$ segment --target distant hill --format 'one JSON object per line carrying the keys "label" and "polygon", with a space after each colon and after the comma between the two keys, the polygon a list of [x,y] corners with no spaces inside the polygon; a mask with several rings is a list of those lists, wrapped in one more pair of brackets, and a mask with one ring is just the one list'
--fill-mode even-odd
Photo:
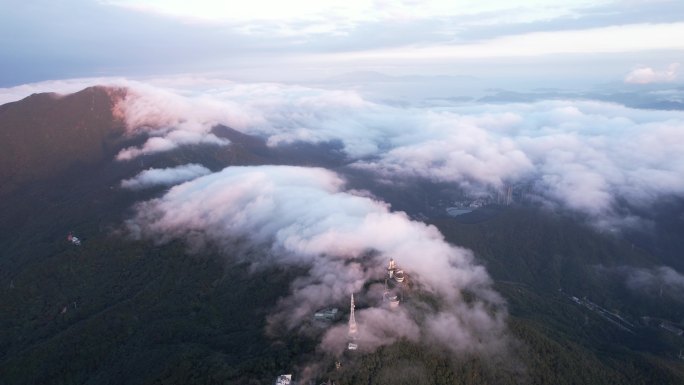
{"label": "distant hill", "polygon": [[112,108],[118,99],[125,95],[125,90],[102,87],[90,87],[79,92],[64,96],[53,93],[34,94],[22,100],[0,106],[0,178],[3,182],[0,186],[0,193],[13,189],[17,185],[30,180],[50,176],[60,172],[77,162],[91,163],[103,160],[106,154],[113,152],[114,144],[124,131],[123,123],[113,115]]}

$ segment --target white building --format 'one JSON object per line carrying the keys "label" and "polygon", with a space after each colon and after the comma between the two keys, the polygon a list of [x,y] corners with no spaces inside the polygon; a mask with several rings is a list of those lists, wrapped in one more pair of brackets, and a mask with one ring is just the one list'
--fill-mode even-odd
{"label": "white building", "polygon": [[292,383],[292,374],[285,374],[277,377],[276,380],[275,385],[291,385]]}

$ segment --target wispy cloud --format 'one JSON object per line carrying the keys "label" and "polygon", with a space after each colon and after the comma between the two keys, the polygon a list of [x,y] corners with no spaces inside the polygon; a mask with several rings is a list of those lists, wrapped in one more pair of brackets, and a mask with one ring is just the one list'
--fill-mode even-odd
{"label": "wispy cloud", "polygon": [[376,22],[402,22],[419,19],[428,19],[476,16],[480,19],[480,24],[492,24],[503,21],[498,16],[505,14],[509,15],[508,21],[514,20],[524,22],[553,19],[562,16],[576,15],[578,10],[610,1],[601,2],[580,0],[571,3],[555,0],[533,0],[519,1],[514,4],[504,1],[491,1],[485,2],[470,0],[457,2],[442,0],[430,0],[418,2],[411,0],[402,0],[389,2],[368,0],[328,1],[324,2],[307,0],[298,0],[282,3],[265,0],[258,0],[236,7],[227,7],[225,2],[214,0],[199,0],[190,4],[181,1],[135,0],[109,0],[102,3],[178,18],[190,22],[233,23],[258,22],[279,24],[284,29],[304,34],[313,27],[328,25],[317,32],[329,32],[334,33],[351,28],[361,23]]}
{"label": "wispy cloud", "polygon": [[[474,43],[464,43],[407,45],[399,48],[379,49],[334,54],[334,59],[343,61],[374,60],[402,60],[429,61],[451,59],[474,59],[539,56],[558,54],[589,54],[668,50],[684,50],[684,43],[672,37],[684,34],[684,23],[664,23],[662,24],[637,24],[570,30],[532,32],[523,34],[499,37]],[[312,55],[311,60],[324,60],[331,55]]]}
{"label": "wispy cloud", "polygon": [[211,171],[205,167],[197,164],[187,164],[182,166],[160,169],[155,169],[151,168],[141,172],[132,178],[121,181],[121,188],[131,189],[135,190],[158,186],[168,186],[191,180],[210,173]]}
{"label": "wispy cloud", "polygon": [[599,266],[597,271],[614,275],[618,277],[625,284],[627,288],[639,294],[650,297],[663,296],[663,295],[681,302],[684,294],[684,276],[672,268],[667,266],[659,266],[647,268],[627,266],[610,267]]}
{"label": "wispy cloud", "polygon": [[127,80],[120,78],[103,78],[97,77],[95,78],[81,78],[62,80],[54,80],[24,84],[4,88],[0,88],[0,105],[20,100],[35,93],[39,93],[52,92],[60,94],[67,94],[76,92],[88,87],[96,85],[109,86],[119,86],[128,84]]}
{"label": "wispy cloud", "polygon": [[625,275],[627,286],[636,291],[645,292],[652,294],[660,293],[664,293],[675,298],[680,298],[684,293],[684,276],[668,266],[661,266],[649,269],[643,268],[625,268],[621,270]]}
{"label": "wispy cloud", "polygon": [[633,70],[625,77],[625,83],[637,84],[666,83],[673,82],[678,79],[680,63],[671,63],[666,69],[659,71],[649,67],[640,67]]}

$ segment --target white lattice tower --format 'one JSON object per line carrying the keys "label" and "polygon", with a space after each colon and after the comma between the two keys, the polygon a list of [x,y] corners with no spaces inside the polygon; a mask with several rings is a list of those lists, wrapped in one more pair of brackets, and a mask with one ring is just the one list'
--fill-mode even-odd
{"label": "white lattice tower", "polygon": [[353,293],[352,292],[351,299],[350,309],[349,328],[349,335],[351,336],[355,336],[358,330],[355,318],[355,306]]}

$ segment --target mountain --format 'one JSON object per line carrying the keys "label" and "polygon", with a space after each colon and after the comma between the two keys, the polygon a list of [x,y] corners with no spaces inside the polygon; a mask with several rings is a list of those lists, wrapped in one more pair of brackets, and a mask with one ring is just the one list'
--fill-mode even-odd
{"label": "mountain", "polygon": [[118,99],[124,96],[126,90],[101,87],[91,87],[76,93],[64,96],[52,93],[44,94],[34,94],[20,101],[0,106],[0,178],[3,182],[0,192],[6,191],[27,180],[58,174],[76,163],[92,163],[101,161],[112,154],[112,148],[124,132],[123,122],[114,116],[113,107]]}
{"label": "mountain", "polygon": [[[454,185],[408,180],[391,186],[349,165],[337,142],[269,147],[263,139],[223,126],[214,127],[213,134],[231,141],[228,146],[190,145],[123,163],[113,159],[122,148],[145,141],[146,136],[128,136],[112,108],[127,90],[93,87],[71,95],[38,94],[0,107],[0,163],[0,275],[0,384],[271,384],[277,374],[293,372],[297,378],[315,370],[319,383],[329,379],[341,384],[673,384],[684,383],[684,362],[677,357],[684,340],[660,324],[681,327],[684,306],[679,298],[646,291],[634,292],[620,277],[625,268],[651,269],[675,260],[682,227],[682,202],[672,201],[651,214],[660,234],[599,232],[571,213],[555,212],[529,204],[494,205],[459,217],[446,216],[442,203],[462,194]],[[167,186],[138,191],[119,188],[120,181],[149,168],[166,168],[195,162],[213,171],[237,165],[288,164],[330,168],[347,178],[350,188],[366,191],[411,216],[435,226],[450,243],[472,249],[478,262],[485,266],[508,305],[508,330],[514,342],[505,356],[454,355],[435,346],[403,340],[370,353],[344,356],[338,370],[333,359],[318,352],[316,335],[269,333],[267,317],[306,268],[274,266],[256,270],[235,255],[244,252],[268,256],[272,249],[246,246],[237,238],[234,245],[192,251],[180,239],[164,244],[128,238],[122,224],[130,218],[137,203],[162,195]],[[80,248],[65,240],[70,231],[82,239]]]}

